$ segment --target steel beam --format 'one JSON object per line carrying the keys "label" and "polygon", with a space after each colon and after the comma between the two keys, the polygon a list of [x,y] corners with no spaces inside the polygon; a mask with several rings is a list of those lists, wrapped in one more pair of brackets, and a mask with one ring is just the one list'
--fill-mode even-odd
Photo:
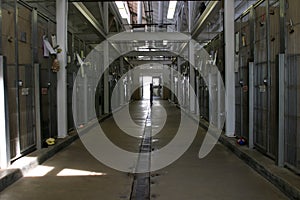
{"label": "steel beam", "polygon": [[104,30],[107,35],[109,32],[109,6],[108,2],[103,2],[103,20]]}
{"label": "steel beam", "polygon": [[252,62],[250,62],[248,68],[249,66],[249,128],[248,145],[251,150],[252,149],[254,148],[254,86],[254,63]]}
{"label": "steel beam", "polygon": [[124,24],[122,22],[122,18],[115,3],[113,2],[109,2],[111,10],[111,11],[115,17],[119,24],[123,31],[124,30],[125,30]]}
{"label": "steel beam", "polygon": [[165,60],[131,60],[130,63],[135,66],[137,66],[146,64],[157,63],[165,65],[170,65],[174,62],[166,60]]}
{"label": "steel beam", "polygon": [[[220,1],[210,1],[202,15],[200,16],[193,27],[191,32],[192,38],[196,39],[198,36],[207,26],[206,26],[207,24],[211,19],[213,17],[218,13],[222,6],[222,2]],[[225,7],[227,3],[227,1],[226,0]],[[234,15],[234,10],[233,13]]]}
{"label": "steel beam", "polygon": [[129,41],[133,43],[132,38],[135,38],[136,41],[160,41],[167,40],[165,41],[187,42],[189,41],[191,37],[188,35],[183,33],[173,32],[124,32],[123,34],[122,32],[122,37],[118,37],[118,34],[108,38],[108,41],[113,42]]}
{"label": "steel beam", "polygon": [[177,56],[176,54],[169,51],[133,51],[126,54],[126,57],[130,57],[143,56],[149,56],[149,57],[153,56],[153,57],[157,56],[161,56],[168,57]]}
{"label": "steel beam", "polygon": [[286,10],[286,0],[280,0],[280,53],[285,53],[287,44],[286,29],[286,16],[285,18]]}
{"label": "steel beam", "polygon": [[20,90],[19,85],[19,44],[19,24],[18,15],[19,11],[18,6],[18,1],[16,0],[14,0],[14,29],[15,29],[14,33],[15,55],[15,68],[16,66],[15,72],[16,88],[15,92],[16,102],[16,119],[17,117],[16,126],[17,133],[16,142],[16,155],[19,156],[21,152],[20,151],[20,101],[19,94]]}
{"label": "steel beam", "polygon": [[34,101],[35,109],[35,124],[36,142],[36,147],[37,149],[41,149],[42,148],[41,129],[41,116],[40,97],[40,65],[36,63],[35,63],[33,67],[34,67],[34,84],[35,103]]}
{"label": "steel beam", "polygon": [[105,32],[101,27],[98,21],[88,9],[82,2],[74,2],[72,3],[78,10],[86,19],[93,27],[97,32],[99,35],[105,38],[106,38],[106,36]]}

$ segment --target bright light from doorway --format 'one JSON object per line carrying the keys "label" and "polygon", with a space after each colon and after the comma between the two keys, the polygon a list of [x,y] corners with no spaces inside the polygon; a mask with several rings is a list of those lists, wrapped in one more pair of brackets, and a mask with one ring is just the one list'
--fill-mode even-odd
{"label": "bright light from doorway", "polygon": [[44,176],[54,169],[54,167],[44,166],[37,166],[37,167],[31,170],[23,176],[26,177],[42,177]]}
{"label": "bright light from doorway", "polygon": [[170,0],[169,5],[167,16],[167,19],[173,19],[174,18],[174,14],[176,9],[177,1],[171,1]]}
{"label": "bright light from doorway", "polygon": [[64,169],[57,174],[57,176],[104,176],[108,174],[105,173],[97,172],[87,171],[81,170],[71,169],[65,168],[67,169]]}
{"label": "bright light from doorway", "polygon": [[130,24],[130,15],[128,6],[126,2],[122,1],[115,1],[116,4],[118,8],[120,14],[123,19],[127,19],[128,24]]}
{"label": "bright light from doorway", "polygon": [[143,76],[143,99],[150,99],[150,85],[152,82],[152,77],[150,76]]}

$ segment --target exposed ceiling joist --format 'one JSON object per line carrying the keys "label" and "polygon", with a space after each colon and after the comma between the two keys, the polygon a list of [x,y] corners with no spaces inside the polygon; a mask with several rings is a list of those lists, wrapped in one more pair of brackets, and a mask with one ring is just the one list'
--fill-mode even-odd
{"label": "exposed ceiling joist", "polygon": [[106,35],[101,26],[97,20],[84,4],[81,2],[74,2],[72,3],[79,11],[93,27],[97,32],[97,34],[101,35],[102,37],[106,38]]}
{"label": "exposed ceiling joist", "polygon": [[125,55],[129,57],[142,56],[163,56],[168,57],[175,56],[177,55],[169,51],[132,51],[127,54]]}
{"label": "exposed ceiling joist", "polygon": [[209,23],[210,19],[214,17],[219,11],[221,9],[222,3],[221,1],[210,1],[203,13],[198,19],[193,28],[191,33],[192,37],[192,38],[196,39],[201,32],[206,28],[207,23]]}
{"label": "exposed ceiling joist", "polygon": [[130,63],[135,66],[145,65],[146,64],[159,63],[165,65],[170,65],[174,62],[170,60],[130,60]]}

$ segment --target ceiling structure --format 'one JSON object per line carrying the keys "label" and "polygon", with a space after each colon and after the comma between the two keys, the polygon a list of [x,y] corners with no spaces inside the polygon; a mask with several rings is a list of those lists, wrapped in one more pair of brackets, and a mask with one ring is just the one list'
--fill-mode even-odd
{"label": "ceiling structure", "polygon": [[[123,1],[129,10],[130,22],[122,18],[115,1],[108,1],[104,2],[95,0],[69,0],[69,6],[68,21],[69,31],[84,41],[87,45],[95,46],[108,37],[113,34],[124,31],[132,32],[136,31],[159,32],[172,32],[177,31],[185,33],[190,33],[194,39],[201,43],[206,43],[223,31],[223,10],[221,1],[191,1],[191,3],[187,1],[177,1],[175,13],[173,19],[167,19],[167,15],[170,1],[142,1],[142,23],[138,23],[138,1]],[[46,15],[55,20],[56,8],[56,0],[30,0],[25,2],[38,9]],[[235,0],[235,8],[236,18],[249,7],[257,1],[255,0]],[[169,62],[173,60],[172,56],[157,57],[151,59],[160,60],[164,60],[164,62]],[[149,60],[145,55],[142,57],[130,57],[131,61],[137,63],[141,58]],[[192,20],[191,26],[189,32],[189,20]],[[188,19],[191,12],[192,18]],[[207,13],[208,10],[212,12]]]}

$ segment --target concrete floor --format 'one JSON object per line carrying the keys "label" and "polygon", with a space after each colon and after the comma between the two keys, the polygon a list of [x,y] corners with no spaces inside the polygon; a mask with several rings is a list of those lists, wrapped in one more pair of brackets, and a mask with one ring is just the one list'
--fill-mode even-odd
{"label": "concrete floor", "polygon": [[[193,200],[206,199],[204,200],[215,199],[265,199],[287,199],[280,191],[245,164],[221,144],[217,144],[211,153],[203,159],[198,159],[198,154],[205,132],[203,129],[199,128],[196,139],[186,153],[174,163],[161,170],[151,173],[151,199]],[[62,199],[67,200],[96,199],[107,200],[130,199],[133,180],[132,175],[111,169],[102,164],[90,155],[79,140],[78,140],[29,173],[28,176],[23,178],[0,193],[0,200],[45,200]],[[160,104],[164,106],[166,110],[167,118],[166,124],[160,133],[154,136],[152,145],[152,149],[157,150],[170,142],[176,133],[180,120],[180,110],[174,106],[165,101],[155,101],[152,113],[152,122],[153,130],[157,129],[162,124],[164,113],[156,106]],[[111,117],[102,123],[103,130],[110,130],[108,137],[116,144],[125,149],[136,152],[139,148],[140,141],[126,136],[115,124]],[[130,107],[132,117],[136,123],[144,124],[147,116],[147,102],[134,102]],[[45,169],[52,169],[46,174]],[[61,173],[69,172],[68,176]],[[139,131],[143,133],[144,129]]]}

